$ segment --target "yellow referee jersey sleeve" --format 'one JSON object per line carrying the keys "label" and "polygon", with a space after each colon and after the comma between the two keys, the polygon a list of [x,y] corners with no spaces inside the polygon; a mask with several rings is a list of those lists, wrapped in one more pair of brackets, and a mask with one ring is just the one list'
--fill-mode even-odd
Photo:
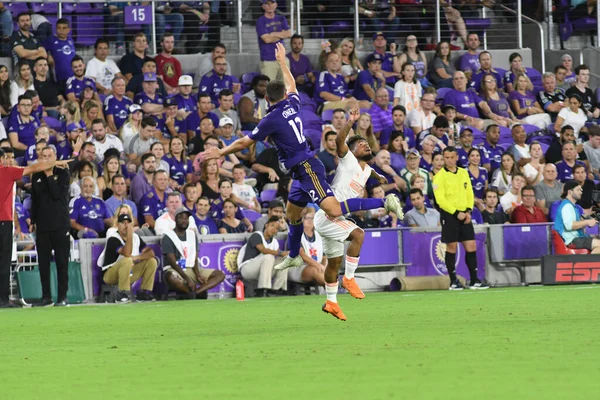
{"label": "yellow referee jersey sleeve", "polygon": [[437,173],[434,177],[433,183],[435,200],[441,209],[450,214],[472,210],[474,206],[474,195],[469,175],[465,169],[458,167],[455,173],[444,168]]}

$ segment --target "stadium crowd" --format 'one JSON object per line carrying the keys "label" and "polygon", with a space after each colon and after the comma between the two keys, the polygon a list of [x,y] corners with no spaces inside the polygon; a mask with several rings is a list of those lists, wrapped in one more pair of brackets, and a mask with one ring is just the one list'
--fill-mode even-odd
{"label": "stadium crowd", "polygon": [[[361,228],[409,226],[432,227],[441,224],[433,193],[432,179],[444,166],[441,151],[449,145],[458,148],[459,164],[469,172],[475,197],[474,222],[495,224],[546,222],[553,219],[552,205],[560,200],[564,181],[577,180],[584,190],[577,203],[585,216],[593,214],[592,192],[600,180],[600,114],[596,88],[589,87],[590,71],[586,65],[575,66],[567,53],[552,72],[543,73],[524,66],[521,54],[510,54],[508,71],[494,66],[491,53],[481,50],[477,33],[464,33],[466,52],[457,59],[448,40],[437,44],[433,61],[428,63],[415,35],[408,34],[400,51],[384,29],[373,34],[371,52],[360,61],[352,38],[326,43],[316,66],[303,53],[304,37],[292,33],[285,17],[276,13],[277,2],[261,1],[264,14],[256,24],[261,59],[260,72],[255,71],[248,85],[231,75],[225,45],[216,42],[212,50],[212,65],[200,64],[196,76],[184,74],[175,53],[181,31],[162,33],[159,54],[150,56],[145,32],[136,33],[131,43],[116,37],[117,54],[110,54],[110,40],[98,37],[94,46],[94,57],[87,61],[78,55],[67,18],[57,20],[54,33],[42,39],[32,32],[32,17],[28,12],[14,16],[19,26],[10,39],[14,76],[10,78],[7,66],[0,66],[0,145],[18,166],[36,164],[44,149],[52,148],[50,158],[71,159],[70,206],[71,232],[74,238],[104,238],[118,230],[124,238],[130,233],[121,224],[130,224],[140,237],[160,235],[160,220],[176,220],[182,206],[189,211],[190,225],[203,235],[269,231],[248,242],[259,249],[251,254],[283,255],[277,248],[264,254],[260,242],[287,228],[282,214],[291,181],[270,141],[258,142],[249,149],[218,160],[203,161],[202,151],[227,145],[253,130],[270,109],[265,99],[266,83],[281,76],[274,54],[276,42],[284,41],[291,50],[287,58],[301,94],[303,131],[332,180],[338,163],[335,136],[345,124],[349,108],[359,107],[362,114],[351,134],[365,136],[375,155],[372,166],[387,182],[368,181],[364,196],[381,197],[395,192],[405,203],[403,221],[383,209],[356,213],[353,217]],[[25,176],[18,184],[16,233],[22,240],[34,232],[27,201],[32,182]],[[305,252],[313,281],[324,261],[321,252],[310,248],[318,237],[309,221],[313,212],[306,209],[307,221]],[[285,278],[277,276],[275,289],[283,289]],[[113,273],[109,280],[126,289]],[[118,218],[122,211],[131,218]]]}

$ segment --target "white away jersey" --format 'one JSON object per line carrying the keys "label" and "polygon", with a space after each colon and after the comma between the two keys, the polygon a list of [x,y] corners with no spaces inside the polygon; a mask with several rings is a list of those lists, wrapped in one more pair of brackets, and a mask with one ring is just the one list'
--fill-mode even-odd
{"label": "white away jersey", "polygon": [[351,151],[348,151],[344,157],[339,159],[339,162],[332,185],[333,190],[336,198],[339,202],[352,198],[358,198],[363,197],[363,193],[366,183],[370,176],[372,170],[370,166],[366,165],[363,171],[359,163],[359,162]]}

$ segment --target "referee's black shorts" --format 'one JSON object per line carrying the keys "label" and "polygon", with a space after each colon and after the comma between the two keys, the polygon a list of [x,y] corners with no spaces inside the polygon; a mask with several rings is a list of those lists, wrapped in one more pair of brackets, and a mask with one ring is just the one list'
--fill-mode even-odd
{"label": "referee's black shorts", "polygon": [[475,238],[473,223],[465,224],[461,221],[459,221],[457,217],[442,210],[440,210],[441,224],[441,241],[445,243],[462,242],[476,239]]}

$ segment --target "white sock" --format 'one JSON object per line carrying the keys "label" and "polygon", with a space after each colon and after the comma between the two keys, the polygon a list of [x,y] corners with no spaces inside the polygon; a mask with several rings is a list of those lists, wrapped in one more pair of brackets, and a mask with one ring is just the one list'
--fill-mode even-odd
{"label": "white sock", "polygon": [[354,273],[356,270],[358,266],[359,261],[359,257],[353,257],[346,255],[345,262],[345,278],[350,279],[354,278]]}
{"label": "white sock", "polygon": [[327,300],[333,302],[333,303],[337,303],[337,298],[338,288],[339,282],[334,282],[336,283],[326,283],[325,288],[326,292]]}

